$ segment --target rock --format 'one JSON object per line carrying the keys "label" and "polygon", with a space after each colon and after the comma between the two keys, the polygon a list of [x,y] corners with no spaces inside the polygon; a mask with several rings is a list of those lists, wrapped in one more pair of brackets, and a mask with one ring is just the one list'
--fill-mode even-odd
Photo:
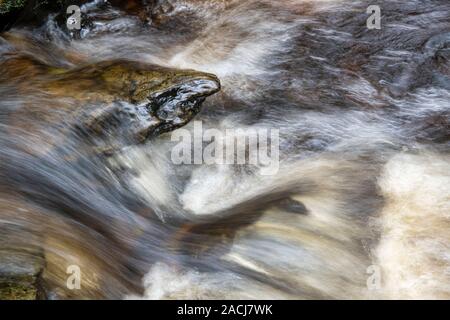
{"label": "rock", "polygon": [[11,299],[34,299],[43,297],[43,293],[40,289],[39,282],[40,276],[45,265],[43,256],[42,243],[40,234],[41,228],[35,224],[34,218],[38,212],[34,207],[30,206],[21,198],[13,197],[0,188],[0,300]]}
{"label": "rock", "polygon": [[40,12],[40,7],[49,5],[48,1],[38,0],[0,0],[0,31],[9,29],[21,21],[26,20],[36,20],[37,17],[41,15]]}
{"label": "rock", "polygon": [[0,250],[0,300],[32,300],[36,299],[40,296],[38,279],[43,267],[43,258],[30,253],[19,252],[7,250]]}
{"label": "rock", "polygon": [[0,0],[0,14],[3,14],[8,13],[15,10],[20,9],[24,7],[26,3],[26,0]]}
{"label": "rock", "polygon": [[[115,225],[112,218],[107,224],[99,223],[99,212],[109,217],[110,212],[102,212],[103,208],[84,207],[82,200],[66,193],[65,184],[53,179],[51,175],[68,168],[66,161],[72,163],[76,162],[82,170],[87,161],[101,162],[105,158],[97,153],[98,148],[115,144],[119,148],[143,142],[150,138],[184,125],[196,115],[206,97],[220,90],[220,83],[216,76],[198,71],[172,69],[134,61],[116,60],[80,65],[75,68],[65,68],[23,55],[11,55],[0,61],[0,82],[15,97],[20,97],[23,102],[18,108],[11,108],[5,118],[7,134],[11,136],[12,152],[3,152],[9,156],[18,156],[19,160],[2,161],[0,168],[8,177],[2,181],[5,185],[0,187],[0,250],[0,299],[66,298],[119,298],[123,292],[140,293],[142,270],[129,269],[128,261],[132,245],[116,238],[116,233],[129,235],[136,230],[118,218]],[[92,175],[72,177],[71,183],[91,185],[94,190],[100,190],[109,175],[101,171],[95,178],[104,180],[85,181]],[[80,291],[67,288],[67,269],[78,265],[82,273]],[[32,186],[34,180],[40,191],[22,188],[22,180]],[[30,168],[29,163],[48,168],[36,171]],[[23,171],[18,164],[26,165]],[[95,243],[91,248],[85,243]]]}
{"label": "rock", "polygon": [[[95,146],[100,150],[111,150],[143,142],[152,137],[178,128],[186,124],[198,113],[205,98],[219,91],[220,85],[218,78],[211,74],[190,70],[172,69],[134,61],[118,60],[95,63],[68,70],[49,66],[29,58],[21,57],[4,61],[0,66],[3,73],[0,77],[0,82],[6,81],[17,86],[18,91],[24,96],[45,91],[46,96],[42,102],[35,101],[10,114],[12,129],[17,137],[25,127],[30,139],[37,137],[41,152],[55,145],[64,144],[65,134],[77,127],[91,137],[96,136],[101,144]],[[112,147],[109,143],[110,136],[114,138],[116,146]],[[33,83],[28,82],[29,74],[33,74]],[[48,129],[54,127],[58,134],[54,134]],[[49,133],[49,137],[41,138],[44,133]],[[50,146],[42,146],[42,139]]]}

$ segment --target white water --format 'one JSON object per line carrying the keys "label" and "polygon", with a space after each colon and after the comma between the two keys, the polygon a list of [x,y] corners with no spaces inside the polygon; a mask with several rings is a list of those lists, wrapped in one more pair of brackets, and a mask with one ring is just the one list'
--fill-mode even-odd
{"label": "white water", "polygon": [[[440,59],[426,60],[424,44],[433,36],[450,32],[450,4],[438,0],[434,6],[417,1],[402,4],[382,0],[381,5],[386,23],[380,31],[368,31],[365,26],[367,1],[267,1],[263,0],[209,1],[160,1],[162,8],[173,6],[172,10],[162,11],[163,22],[156,28],[143,28],[137,18],[115,9],[116,18],[104,21],[93,12],[96,28],[83,30],[82,39],[67,41],[51,20],[41,32],[50,34],[54,45],[86,62],[122,57],[178,68],[191,68],[216,74],[221,79],[222,91],[206,100],[202,112],[195,118],[206,127],[218,129],[225,134],[227,128],[274,128],[280,130],[280,169],[274,176],[261,176],[253,166],[223,165],[174,165],[170,157],[174,144],[169,132],[141,146],[129,147],[110,159],[109,168],[126,167],[134,172],[116,184],[130,186],[134,195],[152,208],[163,223],[180,216],[195,225],[209,218],[211,230],[193,231],[187,223],[174,233],[166,247],[159,243],[155,244],[163,253],[154,257],[143,280],[144,295],[124,294],[124,298],[149,299],[305,299],[330,298],[345,299],[450,298],[449,214],[450,194],[449,129],[450,89],[445,81],[449,75],[449,44],[443,41],[435,53]],[[273,194],[282,195],[303,205],[307,212],[297,213],[271,200]],[[369,266],[379,266],[382,287],[372,290],[367,287]],[[155,247],[143,244],[139,249],[151,255]],[[178,253],[178,248],[194,246],[188,253]],[[234,217],[231,222],[222,222],[222,215]],[[66,58],[66,63],[77,65],[78,61]],[[194,130],[192,122],[182,129]],[[410,12],[420,12],[415,21]],[[130,236],[119,229],[124,240]],[[192,240],[189,236],[199,236],[201,240]],[[413,34],[411,28],[421,29]]]}

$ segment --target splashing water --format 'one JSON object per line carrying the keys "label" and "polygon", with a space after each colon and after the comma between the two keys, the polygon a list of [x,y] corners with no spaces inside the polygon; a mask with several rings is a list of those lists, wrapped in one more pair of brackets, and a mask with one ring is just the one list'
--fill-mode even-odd
{"label": "splashing water", "polygon": [[[245,299],[309,299],[450,298],[449,167],[450,110],[450,4],[446,1],[379,2],[383,15],[381,30],[369,30],[366,26],[368,1],[162,0],[126,6],[119,1],[94,1],[82,5],[82,30],[67,31],[62,14],[50,14],[40,26],[18,25],[0,35],[0,230],[0,250],[14,261],[25,255],[45,265],[39,279],[46,298]],[[279,168],[274,175],[259,175],[258,165],[226,164],[174,164],[171,153],[179,142],[172,139],[179,129],[195,134],[193,117],[207,129],[217,130],[262,128],[279,130]],[[77,264],[82,272],[81,290],[68,290],[66,267]],[[381,269],[379,286],[373,290],[368,284],[370,265]],[[144,141],[133,141],[135,130],[145,130]]]}

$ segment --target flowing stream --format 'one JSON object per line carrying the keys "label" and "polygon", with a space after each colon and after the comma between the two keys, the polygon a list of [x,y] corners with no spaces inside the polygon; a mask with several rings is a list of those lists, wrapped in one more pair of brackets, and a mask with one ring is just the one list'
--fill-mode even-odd
{"label": "flowing stream", "polygon": [[[81,30],[67,30],[64,13],[50,13],[39,23],[20,23],[0,35],[0,272],[8,265],[18,273],[39,269],[36,281],[41,298],[214,299],[367,299],[450,298],[450,4],[447,0],[377,1],[382,13],[381,29],[367,28],[369,1],[341,0],[205,0],[103,1],[79,2],[82,15]],[[193,140],[174,138],[195,135],[208,129],[216,133],[215,145],[230,129],[276,133],[276,168],[263,175],[261,163],[175,163],[173,149],[191,150]],[[74,265],[81,272],[80,289],[73,290],[66,283]],[[257,151],[248,149],[248,160]]]}

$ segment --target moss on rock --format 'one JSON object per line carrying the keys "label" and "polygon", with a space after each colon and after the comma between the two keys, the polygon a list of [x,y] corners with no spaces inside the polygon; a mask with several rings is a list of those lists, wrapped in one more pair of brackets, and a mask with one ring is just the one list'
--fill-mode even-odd
{"label": "moss on rock", "polygon": [[27,1],[28,0],[0,0],[0,14],[3,14],[8,13],[15,10],[20,9],[24,7]]}
{"label": "moss on rock", "polygon": [[38,298],[38,279],[43,267],[44,263],[43,259],[39,253],[29,253],[6,250],[0,250],[0,300],[33,300]]}
{"label": "moss on rock", "polygon": [[35,300],[37,297],[37,293],[36,278],[31,276],[26,277],[18,277],[4,278],[0,278],[0,300]]}

